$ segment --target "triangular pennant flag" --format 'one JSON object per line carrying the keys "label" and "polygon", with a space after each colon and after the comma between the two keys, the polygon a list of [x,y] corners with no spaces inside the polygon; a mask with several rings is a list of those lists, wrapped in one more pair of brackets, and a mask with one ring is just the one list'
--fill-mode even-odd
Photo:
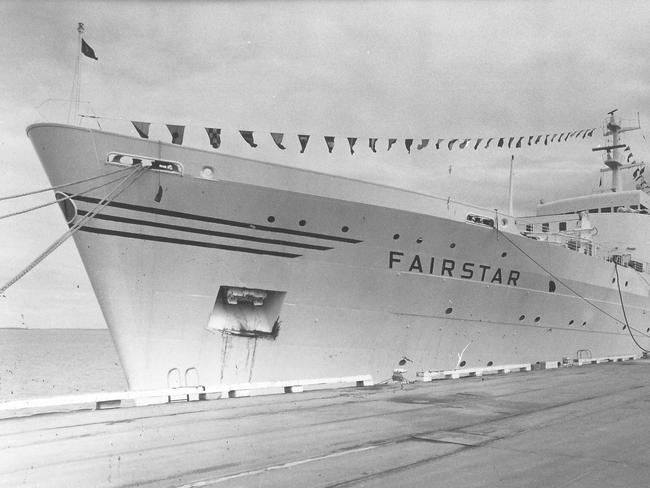
{"label": "triangular pennant flag", "polygon": [[534,136],[530,135],[532,136],[529,136],[527,145],[530,146],[532,145],[532,141]]}
{"label": "triangular pennant flag", "polygon": [[511,148],[512,142],[514,141],[514,137],[510,137],[509,140],[508,144],[508,148]]}
{"label": "triangular pennant flag", "polygon": [[549,134],[546,134],[544,141],[544,145],[548,145],[548,142]]}
{"label": "triangular pennant flag", "polygon": [[413,139],[405,139],[405,146],[406,148],[408,153],[410,154],[411,147],[413,142]]}
{"label": "triangular pennant flag", "polygon": [[369,146],[373,153],[376,153],[376,146],[377,138],[369,138]]}
{"label": "triangular pennant flag", "polygon": [[555,141],[554,140],[557,135],[557,133],[553,134],[553,135],[550,141],[551,143]]}
{"label": "triangular pennant flag", "polygon": [[254,142],[254,138],[253,131],[249,131],[239,130],[240,134],[245,141],[253,148],[257,147],[257,144]]}
{"label": "triangular pennant flag", "polygon": [[[593,136],[593,132],[597,129],[593,128],[591,129],[590,129],[588,133],[587,132],[588,137],[592,137]],[[584,139],[584,136],[583,137]]]}
{"label": "triangular pennant flag", "polygon": [[504,142],[504,138],[499,138],[498,145],[497,143],[498,147],[503,147]]}
{"label": "triangular pennant flag", "polygon": [[328,152],[331,153],[334,147],[335,137],[333,136],[324,136],[325,141],[328,148]]}
{"label": "triangular pennant flag", "polygon": [[448,142],[448,149],[451,150],[452,150],[453,146],[458,139],[453,139]]}
{"label": "triangular pennant flag", "polygon": [[418,143],[417,149],[420,150],[428,146],[429,140],[430,139],[422,139],[421,143],[419,145]]}
{"label": "triangular pennant flag", "polygon": [[182,144],[184,133],[184,126],[167,124],[167,128],[172,136],[172,143],[178,145]]}
{"label": "triangular pennant flag", "polygon": [[630,147],[628,144],[624,150],[624,152],[630,151]]}
{"label": "triangular pennant flag", "polygon": [[558,142],[562,142],[563,136],[564,138],[564,133],[561,133],[559,137],[558,138]]}
{"label": "triangular pennant flag", "polygon": [[149,131],[150,123],[146,122],[131,121],[136,130],[142,139],[143,138],[148,139],[149,135],[148,136]]}
{"label": "triangular pennant flag", "polygon": [[221,129],[219,128],[205,128],[206,131],[208,135],[210,143],[213,148],[217,149],[220,147],[221,141],[220,135],[221,133]]}
{"label": "triangular pennant flag", "polygon": [[633,174],[633,178],[636,179],[639,171],[639,169],[638,168],[634,170]]}
{"label": "triangular pennant flag", "polygon": [[348,137],[347,139],[349,143],[351,154],[354,154],[354,146],[357,140],[357,138],[355,137]]}
{"label": "triangular pennant flag", "polygon": [[305,150],[310,137],[310,135],[298,135],[299,140],[301,147],[300,153],[304,153]]}
{"label": "triangular pennant flag", "polygon": [[627,157],[627,161],[629,164],[630,159],[633,157],[633,153],[629,153]]}
{"label": "triangular pennant flag", "polygon": [[487,149],[492,141],[493,141],[494,137],[493,139],[492,137],[488,139],[485,146],[485,149]]}
{"label": "triangular pennant flag", "polygon": [[389,138],[388,142],[387,151],[389,151],[390,150],[392,146],[397,140],[396,138]]}
{"label": "triangular pennant flag", "polygon": [[85,56],[95,60],[99,60],[98,59],[92,47],[89,46],[83,38],[81,40],[81,51]]}
{"label": "triangular pennant flag", "polygon": [[589,129],[584,129],[584,131],[582,135],[582,139],[583,139],[587,136]]}
{"label": "triangular pennant flag", "polygon": [[566,142],[568,139],[570,135],[570,133],[566,133],[566,135],[564,141]]}
{"label": "triangular pennant flag", "polygon": [[539,143],[542,137],[542,135],[538,135],[536,138],[534,143],[537,144]]}
{"label": "triangular pennant flag", "polygon": [[482,138],[478,138],[476,141],[475,145],[474,146],[474,150],[477,150],[478,146],[480,145],[483,140]]}
{"label": "triangular pennant flag", "polygon": [[467,146],[468,142],[472,139],[466,138],[468,139],[464,139],[464,141],[459,144],[459,148],[462,149],[463,149]]}
{"label": "triangular pennant flag", "polygon": [[440,144],[445,141],[443,140],[445,139],[441,139],[439,138],[436,143],[435,146],[437,150],[440,149]]}
{"label": "triangular pennant flag", "polygon": [[286,148],[282,143],[284,135],[283,133],[270,133],[271,136],[273,140],[279,149],[283,150],[287,149]]}
{"label": "triangular pennant flag", "polygon": [[521,143],[523,139],[523,136],[521,136],[517,141],[515,147],[517,148],[521,148]]}
{"label": "triangular pennant flag", "polygon": [[580,130],[575,134],[575,136],[577,139],[583,131],[584,129]]}

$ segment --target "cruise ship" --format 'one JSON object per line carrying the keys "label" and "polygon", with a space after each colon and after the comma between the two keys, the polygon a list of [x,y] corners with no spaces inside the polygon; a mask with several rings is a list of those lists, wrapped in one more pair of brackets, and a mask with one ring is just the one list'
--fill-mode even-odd
{"label": "cruise ship", "polygon": [[[379,381],[391,377],[395,368],[430,371],[636,353],[650,346],[650,202],[641,164],[625,162],[621,133],[631,129],[612,112],[604,122],[603,173],[610,185],[606,191],[538,204],[536,215],[524,218],[448,199],[202,149],[70,125],[38,122],[26,130],[53,186],[100,176],[93,192],[82,191],[82,184],[67,186],[56,194],[101,307],[131,390],[367,375]],[[637,178],[636,190],[624,190],[623,176],[626,171]]]}

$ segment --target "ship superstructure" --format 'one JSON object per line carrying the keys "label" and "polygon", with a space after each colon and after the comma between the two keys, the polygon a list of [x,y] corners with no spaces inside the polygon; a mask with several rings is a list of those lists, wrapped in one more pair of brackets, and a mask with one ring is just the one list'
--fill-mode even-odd
{"label": "ship superstructure", "polygon": [[614,176],[613,191],[542,204],[536,217],[523,219],[442,198],[213,152],[68,125],[34,124],[27,131],[53,185],[105,173],[107,181],[116,170],[133,171],[132,178],[116,191],[113,184],[82,196],[67,188],[70,199],[62,206],[68,225],[79,227],[74,238],[109,327],[131,389],[141,389],[371,374],[376,379],[388,378],[399,361],[407,357],[413,368],[433,370],[552,360],[584,354],[600,356],[638,352],[634,339],[647,348],[650,325],[650,225],[648,196],[643,190],[621,191],[618,135],[621,131],[612,112],[608,125],[615,139],[605,161]]}

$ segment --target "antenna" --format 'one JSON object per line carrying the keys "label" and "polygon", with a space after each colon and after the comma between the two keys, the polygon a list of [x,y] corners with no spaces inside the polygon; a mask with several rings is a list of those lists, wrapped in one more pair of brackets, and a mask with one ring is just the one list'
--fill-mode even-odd
{"label": "antenna", "polygon": [[85,31],[84,23],[78,21],[77,30],[78,35],[77,46],[77,55],[75,64],[75,68],[71,91],[69,108],[68,112],[67,123],[70,123],[71,115],[73,118],[73,122],[79,112],[81,83],[80,63],[82,36]]}

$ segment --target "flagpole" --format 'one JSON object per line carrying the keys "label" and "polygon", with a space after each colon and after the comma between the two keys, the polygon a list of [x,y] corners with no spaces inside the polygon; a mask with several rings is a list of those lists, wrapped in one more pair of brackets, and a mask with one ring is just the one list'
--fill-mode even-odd
{"label": "flagpole", "polygon": [[73,79],[68,110],[67,123],[69,123],[72,115],[76,118],[79,110],[80,90],[80,65],[81,49],[82,35],[85,29],[83,23],[79,22],[77,29],[78,36],[77,43],[77,54]]}
{"label": "flagpole", "polygon": [[513,172],[514,154],[512,154],[511,157],[510,167],[509,188],[509,193],[508,198],[509,202],[509,214],[511,217],[514,215],[513,202]]}

